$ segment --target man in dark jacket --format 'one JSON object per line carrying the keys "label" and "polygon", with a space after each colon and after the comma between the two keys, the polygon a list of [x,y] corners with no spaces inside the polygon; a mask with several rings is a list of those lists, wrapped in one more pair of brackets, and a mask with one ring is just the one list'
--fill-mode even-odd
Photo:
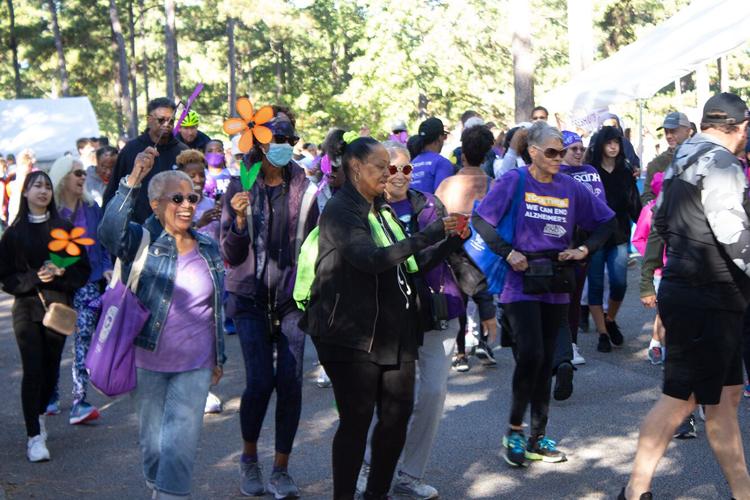
{"label": "man in dark jacket", "polygon": [[205,152],[205,148],[211,140],[209,136],[199,130],[198,127],[200,124],[200,115],[195,111],[191,110],[180,125],[178,139],[190,149],[196,149]]}
{"label": "man in dark jacket", "polygon": [[666,330],[666,358],[662,396],[646,417],[640,429],[639,445],[629,483],[619,496],[628,499],[651,498],[649,491],[653,474],[677,427],[693,410],[697,404],[705,405],[707,437],[735,498],[750,498],[750,484],[737,417],[737,409],[742,395],[743,379],[741,352],[743,317],[750,295],[750,220],[748,214],[748,183],[737,157],[743,150],[747,140],[748,110],[744,102],[735,94],[723,93],[710,98],[704,106],[700,132],[680,147],[665,177],[665,185],[656,208],[654,227],[667,245],[667,260],[658,294],[658,308]]}
{"label": "man in dark jacket", "polygon": [[692,130],[690,122],[688,118],[684,113],[678,112],[671,112],[666,115],[662,126],[658,130],[664,129],[665,140],[668,142],[668,149],[660,154],[650,162],[648,163],[646,176],[641,197],[642,203],[646,204],[655,198],[651,185],[654,175],[659,172],[664,172],[671,163],[677,147],[687,140],[692,135]]}
{"label": "man in dark jacket", "polygon": [[103,198],[104,207],[116,192],[121,180],[132,171],[136,156],[148,147],[155,147],[158,153],[153,168],[143,180],[143,185],[138,194],[138,198],[134,208],[133,222],[143,223],[152,212],[148,199],[148,184],[151,178],[160,172],[171,170],[175,164],[175,160],[178,154],[188,147],[174,138],[172,132],[174,124],[176,107],[173,101],[167,98],[156,98],[148,103],[147,112],[147,129],[141,135],[127,143],[119,155]]}

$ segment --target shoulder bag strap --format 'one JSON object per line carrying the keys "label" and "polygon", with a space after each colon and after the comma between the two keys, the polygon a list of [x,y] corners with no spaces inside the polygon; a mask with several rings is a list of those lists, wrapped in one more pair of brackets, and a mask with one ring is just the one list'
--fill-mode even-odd
{"label": "shoulder bag strap", "polygon": [[144,267],[148,254],[148,250],[151,241],[150,232],[143,226],[141,241],[140,245],[135,257],[126,286],[134,293],[136,293],[141,273]]}
{"label": "shoulder bag strap", "polygon": [[296,231],[295,242],[294,262],[297,262],[300,250],[305,237],[304,233],[308,216],[312,206],[315,201],[314,199],[317,192],[317,187],[310,181],[307,187],[301,201],[299,218],[298,218]]}

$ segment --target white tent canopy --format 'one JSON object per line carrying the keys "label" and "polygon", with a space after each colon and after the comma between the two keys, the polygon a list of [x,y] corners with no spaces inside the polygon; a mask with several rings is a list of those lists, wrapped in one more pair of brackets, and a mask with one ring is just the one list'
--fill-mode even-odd
{"label": "white tent canopy", "polygon": [[690,6],[685,8],[641,38],[575,76],[567,83],[549,92],[544,99],[544,104],[557,111],[578,113],[604,109],[611,104],[649,98],[666,85],[691,72],[701,65],[718,58],[743,44],[750,38],[747,29],[750,18],[750,0],[695,0]]}
{"label": "white tent canopy", "polygon": [[38,162],[47,163],[53,161],[67,152],[76,153],[76,139],[83,137],[92,137],[100,135],[97,119],[88,97],[74,97],[55,99],[24,99],[0,101],[0,154],[17,154],[25,148],[32,148]]}

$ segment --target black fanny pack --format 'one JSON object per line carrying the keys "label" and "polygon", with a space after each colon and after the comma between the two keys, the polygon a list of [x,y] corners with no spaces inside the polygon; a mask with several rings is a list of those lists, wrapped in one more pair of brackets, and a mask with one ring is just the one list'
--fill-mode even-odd
{"label": "black fanny pack", "polygon": [[432,324],[432,330],[446,330],[448,327],[448,313],[447,296],[441,292],[433,292],[430,293],[431,302]]}
{"label": "black fanny pack", "polygon": [[556,258],[548,257],[546,258],[537,258],[529,259],[528,263],[529,267],[523,274],[523,293],[531,295],[550,293],[571,293],[575,291],[575,262],[560,262]]}

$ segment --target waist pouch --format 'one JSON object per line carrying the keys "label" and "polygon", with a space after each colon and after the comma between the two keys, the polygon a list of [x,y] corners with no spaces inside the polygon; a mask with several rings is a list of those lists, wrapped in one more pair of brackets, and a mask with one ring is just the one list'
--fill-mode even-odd
{"label": "waist pouch", "polygon": [[432,320],[432,330],[446,330],[448,327],[448,311],[447,298],[445,294],[441,292],[430,292]]}
{"label": "waist pouch", "polygon": [[551,293],[571,293],[575,291],[576,284],[575,275],[575,264],[566,262],[562,262],[548,258],[546,259],[535,259],[528,262],[529,266],[523,275],[523,294],[533,295]]}

